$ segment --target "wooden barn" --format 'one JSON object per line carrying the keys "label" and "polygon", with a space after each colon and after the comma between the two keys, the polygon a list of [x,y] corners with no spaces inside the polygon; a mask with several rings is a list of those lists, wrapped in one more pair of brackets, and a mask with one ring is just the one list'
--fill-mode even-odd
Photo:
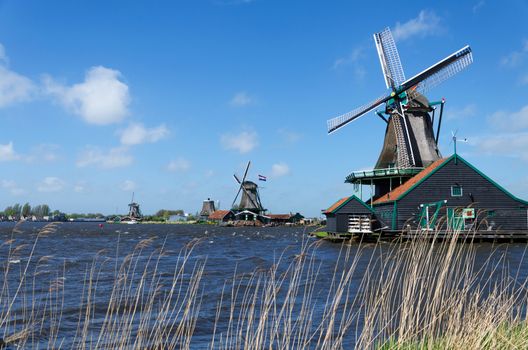
{"label": "wooden barn", "polygon": [[222,222],[226,222],[231,221],[235,219],[235,215],[234,214],[231,210],[216,210],[208,216],[209,221]]}
{"label": "wooden barn", "polygon": [[381,231],[389,233],[398,233],[416,230],[455,229],[464,231],[473,230],[485,232],[489,235],[502,234],[528,233],[528,202],[517,198],[459,155],[455,154],[450,157],[437,160],[401,185],[374,200],[368,205],[355,196],[349,197],[337,202],[325,212],[328,231],[337,233],[354,232],[357,218],[368,217],[370,209],[371,228],[378,227]]}
{"label": "wooden barn", "polygon": [[371,233],[373,232],[373,224],[375,213],[373,209],[360,199],[354,195],[343,198],[339,200],[327,209],[324,213],[326,216],[327,220],[326,231],[334,233],[348,233],[352,234]]}

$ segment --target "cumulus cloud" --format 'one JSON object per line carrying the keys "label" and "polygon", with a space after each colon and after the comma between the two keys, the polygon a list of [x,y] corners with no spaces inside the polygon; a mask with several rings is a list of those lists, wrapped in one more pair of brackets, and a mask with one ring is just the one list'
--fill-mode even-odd
{"label": "cumulus cloud", "polygon": [[130,180],[126,180],[121,183],[120,188],[124,191],[134,191],[137,187],[136,183],[134,181]]}
{"label": "cumulus cloud", "polygon": [[122,144],[127,145],[134,145],[146,143],[154,143],[166,137],[169,133],[168,128],[163,124],[156,127],[151,128],[147,128],[143,125],[139,123],[132,123],[125,129],[121,133],[120,140]]}
{"label": "cumulus cloud", "polygon": [[0,43],[0,107],[4,107],[14,103],[26,101],[30,99],[36,90],[35,84],[28,78],[9,69],[8,65],[9,61],[4,46]]}
{"label": "cumulus cloud", "polygon": [[393,36],[396,41],[400,41],[409,39],[413,37],[426,37],[432,35],[438,35],[442,31],[441,24],[441,20],[433,11],[421,10],[417,17],[410,20],[404,23],[397,22],[392,32]]}
{"label": "cumulus cloud", "polygon": [[12,180],[2,180],[0,183],[1,187],[8,190],[9,191],[11,195],[17,196],[21,195],[26,194],[26,191],[18,186],[16,182]]}
{"label": "cumulus cloud", "polygon": [[226,150],[233,150],[237,151],[242,154],[248,153],[254,149],[258,145],[258,141],[257,132],[252,132],[244,131],[238,134],[225,134],[221,136],[221,143]]}
{"label": "cumulus cloud", "polygon": [[20,156],[16,153],[14,149],[13,142],[9,142],[8,144],[0,144],[0,161],[7,161],[16,160],[20,158]]}
{"label": "cumulus cloud", "polygon": [[191,166],[190,162],[186,159],[181,157],[174,160],[171,160],[167,166],[167,170],[174,172],[184,172],[189,170]]}
{"label": "cumulus cloud", "polygon": [[241,92],[237,92],[230,101],[230,105],[236,107],[241,107],[249,105],[254,103],[255,102],[254,98],[247,94],[248,93],[243,91]]}
{"label": "cumulus cloud", "polygon": [[65,184],[64,181],[59,178],[55,177],[46,177],[38,184],[37,189],[40,192],[56,192],[60,191],[64,188]]}
{"label": "cumulus cloud", "polygon": [[290,172],[289,166],[285,163],[284,162],[280,162],[272,165],[271,174],[275,178],[284,176],[289,174]]}
{"label": "cumulus cloud", "polygon": [[528,161],[528,132],[520,132],[518,133],[494,134],[483,137],[477,137],[470,139],[471,144],[478,147],[484,154],[491,155],[496,155],[508,157],[519,158],[525,161]]}
{"label": "cumulus cloud", "polygon": [[87,123],[99,125],[105,125],[120,122],[127,116],[130,99],[128,86],[121,79],[121,72],[100,66],[96,66],[89,69],[86,74],[84,82],[68,86],[63,85],[55,81],[49,76],[44,76],[44,91],[55,97],[64,107],[83,118]]}
{"label": "cumulus cloud", "polygon": [[133,157],[129,153],[127,147],[119,147],[113,148],[106,152],[97,147],[92,146],[88,146],[80,155],[77,161],[77,166],[79,167],[96,166],[107,169],[111,168],[124,167],[130,165],[133,161]]}
{"label": "cumulus cloud", "polygon": [[518,131],[519,129],[523,129],[528,128],[528,104],[519,110],[515,112],[499,111],[494,113],[489,117],[488,121],[495,127],[502,130],[511,131]]}

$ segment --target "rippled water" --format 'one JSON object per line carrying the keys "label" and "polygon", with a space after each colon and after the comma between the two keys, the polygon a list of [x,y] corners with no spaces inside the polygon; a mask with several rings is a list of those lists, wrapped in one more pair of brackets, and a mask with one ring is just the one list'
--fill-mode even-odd
{"label": "rippled water", "polygon": [[[33,305],[45,302],[55,290],[64,288],[64,295],[54,304],[60,314],[60,324],[57,344],[67,349],[71,345],[78,331],[79,311],[88,290],[85,284],[90,278],[87,274],[92,270],[96,276],[97,288],[92,316],[96,327],[104,319],[109,296],[115,282],[116,270],[143,239],[154,239],[140,252],[136,265],[136,274],[140,274],[150,258],[154,257],[162,286],[170,287],[175,267],[182,258],[178,253],[193,239],[200,239],[190,257],[183,283],[189,283],[195,262],[203,262],[205,266],[199,294],[201,303],[192,340],[192,348],[207,348],[211,341],[218,304],[223,292],[225,283],[231,283],[235,276],[242,276],[257,270],[268,270],[281,259],[284,272],[290,262],[298,258],[301,245],[315,242],[302,227],[252,228],[233,228],[192,225],[120,225],[104,224],[102,228],[96,223],[64,223],[57,226],[57,231],[39,238],[27,272],[30,282],[30,297],[22,298],[17,296],[9,314],[9,329],[0,329],[0,336],[20,328],[28,320],[27,311]],[[0,223],[0,252],[2,256],[0,278],[4,279],[6,269],[10,269],[8,281],[3,280],[0,285],[7,285],[12,300],[19,282],[38,232],[44,225],[26,223],[19,226],[13,231],[14,223]],[[341,244],[322,242],[317,248],[313,262],[319,270],[313,292],[315,316],[319,310],[316,305],[321,305],[321,310],[326,301],[341,249]],[[518,266],[524,254],[525,245],[517,244],[496,246],[481,243],[476,250],[476,264],[485,262],[493,249],[503,252],[510,266]],[[40,320],[40,331],[35,333],[33,343],[46,347],[53,334],[46,334],[47,320]],[[365,254],[358,263],[357,274],[352,277],[352,285],[359,284],[368,265],[371,254]],[[217,323],[217,335],[225,331],[229,321],[229,308],[223,307]],[[4,297],[0,304],[0,316],[5,314],[11,303]],[[351,331],[344,344],[349,348],[353,347],[355,335]],[[528,270],[525,265],[518,272],[518,279],[526,279]],[[374,250],[374,245],[363,246],[366,251]],[[161,248],[166,252],[160,259],[159,252]],[[337,266],[337,272],[341,271],[344,266]],[[358,245],[353,243],[352,250],[357,249]],[[354,297],[354,289],[348,297]]]}

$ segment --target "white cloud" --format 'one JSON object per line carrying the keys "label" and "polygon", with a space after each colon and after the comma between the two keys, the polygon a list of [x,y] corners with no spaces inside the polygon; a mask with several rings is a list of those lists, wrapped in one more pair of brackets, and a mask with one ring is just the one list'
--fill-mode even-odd
{"label": "white cloud", "polygon": [[0,183],[1,187],[8,190],[12,195],[17,196],[21,195],[26,194],[26,191],[18,186],[15,181],[11,180],[2,180]]}
{"label": "white cloud", "polygon": [[472,138],[470,140],[471,145],[476,146],[480,149],[482,153],[489,155],[497,155],[516,158],[519,158],[525,161],[528,161],[528,132],[521,132],[517,133],[494,134],[490,135]]}
{"label": "white cloud", "polygon": [[505,56],[500,60],[501,65],[512,68],[519,66],[526,57],[528,54],[528,39],[526,39],[522,41],[521,49],[512,52],[506,56]]}
{"label": "white cloud", "polygon": [[135,145],[145,143],[154,143],[166,137],[169,133],[168,128],[163,124],[157,127],[151,128],[145,128],[142,124],[138,123],[132,123],[125,129],[121,133],[120,140],[122,144],[127,145]]}
{"label": "white cloud", "polygon": [[276,178],[279,177],[281,177],[289,174],[290,172],[289,166],[285,163],[284,162],[280,162],[272,165],[271,175]]}
{"label": "white cloud", "polygon": [[221,136],[221,143],[225,149],[238,151],[239,153],[243,154],[247,153],[251,151],[258,145],[257,134],[256,132],[250,132],[244,131],[238,134],[225,134]]}
{"label": "white cloud", "polygon": [[130,192],[128,191],[134,191],[137,187],[136,183],[134,181],[130,180],[125,180],[122,184],[121,182],[120,188],[124,191]]}
{"label": "white cloud", "polygon": [[255,101],[253,97],[249,96],[246,92],[243,91],[241,92],[236,93],[230,101],[230,105],[236,107],[241,107],[249,105],[254,103]]}
{"label": "white cloud", "polygon": [[37,189],[40,192],[55,192],[59,191],[63,189],[65,185],[64,181],[56,177],[47,177],[38,184]]}
{"label": "white cloud", "polygon": [[44,77],[45,91],[56,98],[61,104],[74,113],[80,116],[87,122],[91,124],[104,125],[120,122],[125,118],[128,113],[128,106],[130,102],[129,89],[127,85],[120,80],[122,74],[118,71],[100,66],[96,66],[89,69],[86,74],[84,82],[69,86],[65,86],[56,82],[50,76]]}
{"label": "white cloud", "polygon": [[16,153],[14,149],[13,142],[9,142],[9,143],[4,145],[0,143],[0,161],[7,161],[16,160],[20,158],[20,156]]}
{"label": "white cloud", "polygon": [[0,65],[0,107],[4,107],[14,103],[26,101],[31,99],[31,97],[35,90],[35,84],[28,78],[10,70],[6,66]]}
{"label": "white cloud", "polygon": [[30,99],[36,90],[34,83],[30,79],[11,70],[8,68],[9,61],[4,46],[0,43],[0,107],[4,107],[14,103],[26,101]]}
{"label": "white cloud", "polygon": [[528,128],[528,104],[518,111],[514,112],[500,111],[496,112],[489,117],[488,121],[495,127],[502,130],[513,131],[517,131]]}
{"label": "white cloud", "polygon": [[432,35],[438,35],[442,31],[440,18],[432,11],[422,10],[417,17],[410,20],[404,23],[397,22],[395,27],[392,32],[393,36],[396,41],[406,40],[416,36],[423,38]]}
{"label": "white cloud", "polygon": [[477,112],[477,108],[476,104],[469,104],[461,108],[454,108],[448,113],[446,113],[446,119],[450,120],[455,119],[461,119],[468,118],[474,116]]}
{"label": "white cloud", "polygon": [[86,182],[82,181],[81,181],[77,183],[76,183],[74,187],[74,191],[78,193],[82,193],[86,192],[87,188],[88,187]]}
{"label": "white cloud", "polygon": [[128,148],[124,147],[111,148],[108,152],[102,151],[99,147],[88,146],[80,155],[77,161],[77,167],[84,167],[93,165],[97,166],[101,168],[113,168],[122,167],[130,165],[133,161],[133,157],[128,152]]}
{"label": "white cloud", "polygon": [[171,161],[168,163],[167,168],[169,171],[178,172],[184,172],[189,170],[191,166],[190,162],[186,159],[181,157]]}

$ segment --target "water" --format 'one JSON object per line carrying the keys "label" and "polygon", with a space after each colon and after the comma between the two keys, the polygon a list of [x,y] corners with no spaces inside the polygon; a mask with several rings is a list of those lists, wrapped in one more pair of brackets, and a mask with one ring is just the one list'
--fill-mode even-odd
{"label": "water", "polygon": [[[191,348],[209,348],[215,323],[217,327],[217,338],[229,328],[229,304],[223,305],[217,322],[215,318],[220,298],[229,299],[230,295],[228,291],[234,280],[239,281],[244,288],[251,284],[249,277],[253,271],[267,271],[279,262],[278,274],[285,272],[289,264],[304,257],[299,255],[302,245],[315,244],[315,239],[308,237],[303,227],[255,228],[251,227],[235,228],[194,225],[120,225],[104,224],[102,228],[96,223],[64,223],[57,226],[57,230],[38,239],[27,272],[26,283],[12,305],[7,327],[0,329],[0,336],[6,336],[24,326],[30,319],[24,312],[31,305],[44,305],[58,291],[64,292],[50,304],[52,309],[39,314],[38,326],[33,326],[34,334],[30,344],[45,347],[50,343],[67,348],[79,340],[79,309],[86,310],[87,280],[97,280],[96,292],[91,301],[94,308],[91,312],[92,322],[89,331],[92,344],[106,315],[106,309],[118,269],[130,253],[137,251],[134,276],[139,277],[149,263],[147,275],[153,275],[153,268],[157,262],[156,271],[159,277],[160,295],[166,295],[172,283],[175,267],[182,263],[183,258],[179,252],[194,239],[199,239],[185,267],[180,284],[189,285],[195,265],[205,264],[198,294],[201,306],[194,316],[196,321]],[[9,269],[7,282],[10,298],[4,298],[0,303],[0,316],[5,315],[15,294],[38,233],[44,224],[27,223],[17,226],[15,232],[13,223],[0,223],[1,278],[5,279],[5,270]],[[323,311],[335,271],[341,272],[346,264],[335,266],[343,247],[339,244],[320,241],[311,261],[318,270],[317,281],[313,286],[312,305],[315,320]],[[510,266],[518,266],[524,254],[525,244],[516,244],[495,246],[491,244],[479,244],[476,249],[476,265],[483,264],[493,251],[503,253]],[[366,252],[358,262],[356,274],[352,276],[352,289],[348,297],[353,299],[376,245],[370,244],[363,247]],[[345,335],[344,348],[352,348],[355,341],[355,332]],[[520,270],[515,272],[520,281],[526,279],[528,268],[523,264]],[[53,343],[54,333],[45,330],[59,322],[57,340]],[[9,247],[20,247],[8,257]],[[139,251],[136,246],[143,240],[145,247]],[[359,246],[352,242],[351,251],[357,250]],[[141,311],[133,318],[139,323]],[[133,280],[130,288],[138,288]],[[314,281],[303,281],[304,286]],[[243,295],[237,299],[243,302]],[[25,292],[30,297],[23,298]],[[160,251],[166,252],[160,257]]]}

